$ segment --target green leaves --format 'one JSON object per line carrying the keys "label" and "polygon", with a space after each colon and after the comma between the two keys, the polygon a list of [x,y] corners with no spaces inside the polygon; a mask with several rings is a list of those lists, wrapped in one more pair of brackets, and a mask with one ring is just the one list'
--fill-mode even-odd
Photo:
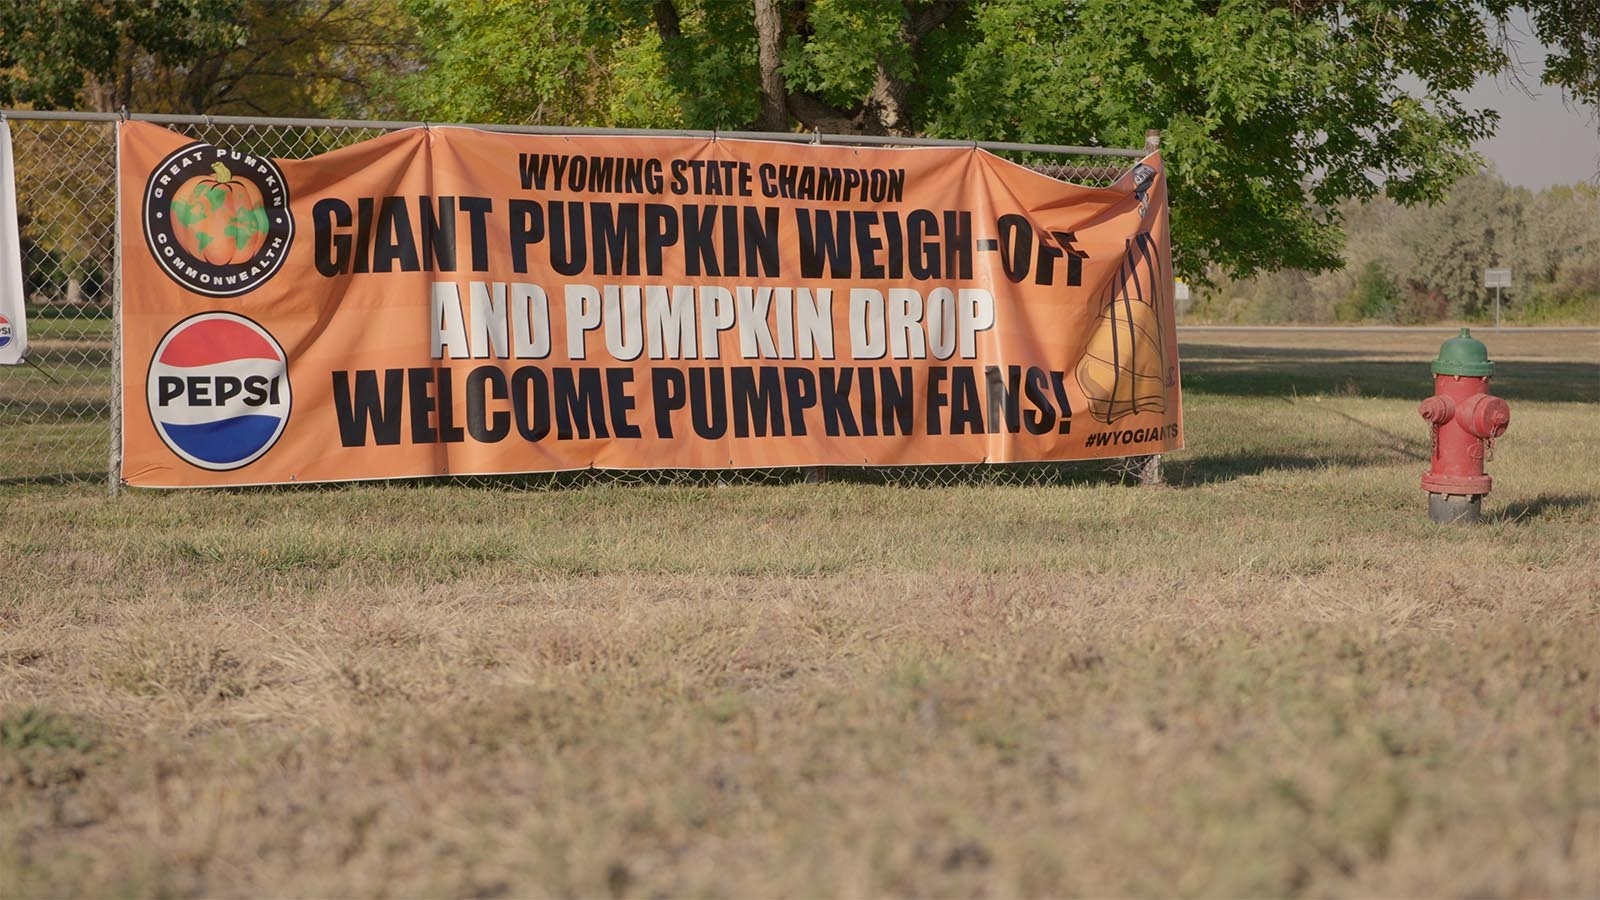
{"label": "green leaves", "polygon": [[1133,5],[1101,0],[1062,4],[1046,0],[1018,0],[979,7],[974,23],[978,35],[953,83],[950,101],[927,125],[933,134],[1065,144],[1101,143],[1137,146],[1145,129],[1159,129],[1171,179],[1175,251],[1181,272],[1195,278],[1212,262],[1236,274],[1286,267],[1321,270],[1339,266],[1343,236],[1336,209],[1339,201],[1383,192],[1403,202],[1433,201],[1480,162],[1469,145],[1493,128],[1494,114],[1465,108],[1453,93],[1506,62],[1473,1],[1285,5],[1264,0],[1206,3],[1160,0]]}
{"label": "green leaves", "polygon": [[85,89],[97,82],[102,88],[112,88],[120,66],[129,70],[120,90],[126,90],[158,64],[188,68],[205,55],[235,46],[246,36],[238,21],[244,0],[31,0],[0,3],[0,105],[28,103],[42,109],[77,106]]}
{"label": "green leaves", "polygon": [[[1321,271],[1340,265],[1340,202],[1384,194],[1402,203],[1432,202],[1482,163],[1470,147],[1497,124],[1494,112],[1468,108],[1458,96],[1480,76],[1505,68],[1508,58],[1495,29],[1516,6],[1497,0],[1359,0],[1335,3],[1283,3],[1278,0],[1028,0],[956,5],[928,0],[797,0],[780,4],[782,105],[798,127],[1059,144],[1141,146],[1147,129],[1159,129],[1170,178],[1176,260],[1182,273],[1198,280],[1212,263],[1238,275],[1287,267]],[[748,4],[701,0],[611,4],[560,0],[525,6],[482,0],[406,0],[429,50],[429,64],[405,83],[417,111],[426,118],[559,124],[747,128],[759,119],[762,98],[753,10]],[[1566,0],[1533,11],[1540,38],[1589,70],[1550,70],[1575,91],[1592,85],[1600,18]]]}
{"label": "green leaves", "polygon": [[791,35],[784,53],[783,75],[792,88],[818,93],[835,106],[847,107],[872,89],[880,61],[886,66],[908,75],[911,67],[902,33],[905,13],[900,5],[868,0],[816,0],[809,5],[808,18],[812,33],[804,36]]}
{"label": "green leaves", "polygon": [[[433,0],[407,0],[402,8],[417,20],[419,33],[425,40],[426,67],[399,82],[396,93],[413,114],[435,121],[530,124],[673,126],[681,102],[668,82],[657,38],[646,23],[632,18],[638,11],[575,0],[551,0],[533,5],[474,0],[446,3]],[[655,60],[641,59],[641,51],[655,55]],[[634,101],[618,105],[622,96]]]}

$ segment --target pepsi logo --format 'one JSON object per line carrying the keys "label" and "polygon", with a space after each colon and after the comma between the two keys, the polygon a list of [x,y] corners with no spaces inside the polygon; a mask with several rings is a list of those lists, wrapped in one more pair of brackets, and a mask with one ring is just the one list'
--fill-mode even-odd
{"label": "pepsi logo", "polygon": [[13,327],[9,320],[3,315],[0,315],[0,348],[4,348],[10,344],[13,338]]}
{"label": "pepsi logo", "polygon": [[151,362],[147,380],[147,402],[153,425],[168,448],[191,465],[214,471],[226,471],[244,467],[266,453],[280,437],[291,412],[291,393],[286,354],[271,334],[251,320],[229,313],[214,312],[195,315],[175,325],[159,343]]}

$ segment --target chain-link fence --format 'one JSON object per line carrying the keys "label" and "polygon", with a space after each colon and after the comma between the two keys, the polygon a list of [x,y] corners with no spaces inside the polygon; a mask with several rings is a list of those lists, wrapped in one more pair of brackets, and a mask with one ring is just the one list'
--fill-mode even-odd
{"label": "chain-link fence", "polygon": [[[117,310],[116,116],[12,112],[5,115],[12,131],[30,350],[25,366],[0,366],[0,482],[103,482],[116,476],[111,462],[117,435],[115,339]],[[1159,458],[1135,457],[1129,459],[1091,462],[789,469],[597,471],[448,479],[454,482],[517,489],[558,489],[600,481],[633,484],[746,484],[828,479],[907,485],[1000,484],[1044,485],[1108,479],[1150,481],[1159,478]],[[419,123],[172,117],[139,117],[168,125],[206,143],[276,158],[306,158]],[[1108,185],[1120,177],[1144,151],[981,144],[1053,178],[1081,184]],[[801,136],[827,143],[888,144],[884,139]],[[795,140],[795,135],[723,134],[727,137]],[[582,133],[574,130],[527,128],[516,131]],[[941,142],[898,140],[900,146]]]}

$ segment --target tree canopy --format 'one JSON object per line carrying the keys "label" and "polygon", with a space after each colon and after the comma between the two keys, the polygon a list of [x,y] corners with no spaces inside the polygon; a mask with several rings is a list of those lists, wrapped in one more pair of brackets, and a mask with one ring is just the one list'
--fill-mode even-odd
{"label": "tree canopy", "polygon": [[347,0],[31,0],[0,4],[0,105],[25,105],[40,109],[68,108],[197,114],[281,115],[389,113],[382,85],[418,55],[409,20],[391,6]]}
{"label": "tree canopy", "polygon": [[941,0],[598,0],[403,0],[397,5],[329,0],[38,0],[29,4],[0,4],[0,102],[213,113],[401,115],[434,121],[786,130],[1137,147],[1148,129],[1160,130],[1171,177],[1175,245],[1181,270],[1199,277],[1215,264],[1240,277],[1264,269],[1337,267],[1345,237],[1339,204],[1384,195],[1402,203],[1434,201],[1481,164],[1470,145],[1494,129],[1495,113],[1466,107],[1459,98],[1479,78],[1511,64],[1510,22],[1522,12],[1549,53],[1543,76],[1585,103],[1600,97],[1600,8],[1587,0],[1513,4],[1498,0],[1146,0],[1009,0],[1000,4]]}
{"label": "tree canopy", "polygon": [[[1503,29],[1516,7],[1500,2],[1335,2],[1248,0],[1232,2],[1011,0],[992,4],[899,0],[755,0],[749,5],[709,0],[656,0],[651,4],[553,0],[534,11],[490,0],[409,0],[407,8],[427,24],[429,61],[408,83],[412,106],[433,118],[603,125],[789,129],[1084,145],[1140,146],[1148,129],[1159,129],[1171,175],[1174,233],[1181,268],[1194,277],[1214,263],[1237,275],[1285,267],[1319,270],[1338,266],[1344,238],[1338,203],[1383,194],[1403,203],[1438,200],[1455,182],[1481,165],[1470,144],[1494,131],[1495,113],[1465,107],[1459,96],[1483,74],[1503,71],[1510,61]],[[1555,47],[1546,76],[1583,98],[1595,94],[1593,4],[1570,2],[1529,7],[1539,37]]]}

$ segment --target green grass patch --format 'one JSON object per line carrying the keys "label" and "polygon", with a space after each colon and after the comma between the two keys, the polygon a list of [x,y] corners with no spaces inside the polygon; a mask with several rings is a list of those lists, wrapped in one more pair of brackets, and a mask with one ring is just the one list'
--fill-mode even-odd
{"label": "green grass patch", "polygon": [[35,751],[86,751],[93,748],[94,742],[83,735],[70,719],[30,705],[0,718],[0,749],[17,754]]}

